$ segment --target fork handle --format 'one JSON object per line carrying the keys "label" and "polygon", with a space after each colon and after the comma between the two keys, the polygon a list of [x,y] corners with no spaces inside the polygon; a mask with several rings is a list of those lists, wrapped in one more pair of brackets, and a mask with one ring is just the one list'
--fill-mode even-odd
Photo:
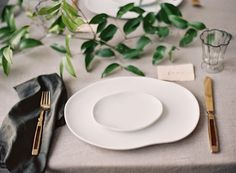
{"label": "fork handle", "polygon": [[39,153],[41,141],[42,135],[43,124],[44,118],[44,112],[46,111],[42,110],[40,113],[37,124],[35,132],[33,144],[32,149],[32,154],[33,156],[37,156]]}

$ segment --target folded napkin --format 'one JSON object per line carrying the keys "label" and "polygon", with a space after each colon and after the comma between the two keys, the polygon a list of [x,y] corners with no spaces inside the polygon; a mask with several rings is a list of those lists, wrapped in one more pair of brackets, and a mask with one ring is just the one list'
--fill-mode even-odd
{"label": "folded napkin", "polygon": [[[66,89],[63,82],[60,77],[56,74],[50,74],[48,75],[42,75],[14,87],[20,99],[18,103],[14,105],[5,118],[0,129],[0,165],[2,168],[5,167],[12,173],[41,173],[45,171],[47,160],[51,142],[53,137],[54,131],[57,127],[65,124],[63,114],[64,106],[66,102],[67,98],[67,94]],[[40,100],[42,91],[50,91],[51,101],[51,107],[49,111],[46,111],[45,116],[42,137],[40,152],[38,156],[32,156],[31,154],[34,135],[37,123],[40,110]]]}

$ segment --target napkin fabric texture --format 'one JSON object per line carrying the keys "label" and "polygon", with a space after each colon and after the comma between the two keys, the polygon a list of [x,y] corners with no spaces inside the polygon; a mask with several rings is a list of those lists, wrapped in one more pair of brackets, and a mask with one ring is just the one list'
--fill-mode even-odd
{"label": "napkin fabric texture", "polygon": [[[57,127],[65,124],[63,114],[64,106],[67,100],[67,94],[66,89],[63,82],[60,77],[56,74],[51,74],[47,75],[42,75],[14,87],[20,99],[20,101],[14,105],[5,118],[2,123],[0,130],[0,167],[5,167],[12,173],[41,173],[45,171],[47,160],[51,142],[53,137],[54,131]],[[43,128],[40,152],[38,156],[33,156],[31,155],[33,140],[40,110],[40,100],[42,91],[50,91],[51,101],[51,109],[44,114],[44,124]]]}

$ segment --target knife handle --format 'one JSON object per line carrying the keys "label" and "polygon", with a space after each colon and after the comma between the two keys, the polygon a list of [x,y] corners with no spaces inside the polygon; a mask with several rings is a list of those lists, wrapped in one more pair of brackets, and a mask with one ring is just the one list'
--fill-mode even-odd
{"label": "knife handle", "polygon": [[32,149],[32,154],[33,156],[37,156],[39,153],[41,141],[42,135],[43,124],[44,118],[44,111],[43,109],[40,113],[37,124],[35,132],[33,144]]}
{"label": "knife handle", "polygon": [[214,115],[210,114],[208,116],[208,128],[209,138],[211,151],[212,153],[216,153],[219,152],[219,146],[218,135],[216,125],[215,119]]}

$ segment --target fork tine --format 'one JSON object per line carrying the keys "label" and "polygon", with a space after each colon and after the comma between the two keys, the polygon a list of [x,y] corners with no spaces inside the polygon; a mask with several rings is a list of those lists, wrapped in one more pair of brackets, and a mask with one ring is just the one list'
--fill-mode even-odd
{"label": "fork tine", "polygon": [[42,91],[42,97],[41,95],[40,105],[46,107],[50,107],[50,101],[51,103],[50,98],[50,92],[48,91]]}
{"label": "fork tine", "polygon": [[50,93],[48,90],[48,105],[50,105],[51,104]]}
{"label": "fork tine", "polygon": [[46,101],[46,92],[44,90],[43,95],[44,93],[43,105],[45,105]]}
{"label": "fork tine", "polygon": [[40,101],[40,105],[44,104],[43,103],[44,96],[44,92],[42,92]]}
{"label": "fork tine", "polygon": [[46,99],[45,103],[47,106],[49,101],[47,100],[49,100],[48,97],[49,99],[48,94],[49,94],[48,91],[44,94],[46,95]]}

